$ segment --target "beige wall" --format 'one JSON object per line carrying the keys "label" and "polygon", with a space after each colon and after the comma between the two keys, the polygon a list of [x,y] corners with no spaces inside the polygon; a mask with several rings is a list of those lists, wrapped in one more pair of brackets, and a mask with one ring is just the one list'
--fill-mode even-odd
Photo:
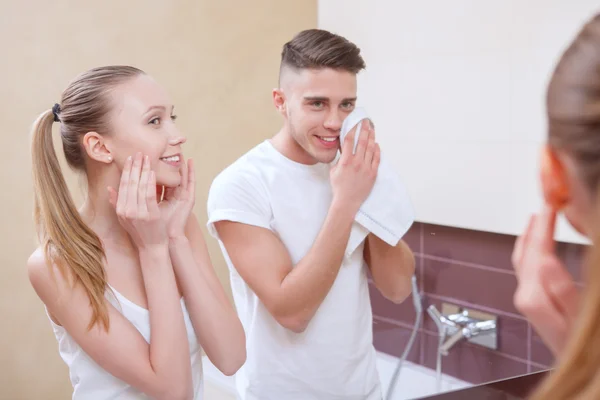
{"label": "beige wall", "polygon": [[[2,51],[0,66],[0,107],[2,118],[2,156],[0,160],[1,181],[5,196],[2,205],[1,239],[4,246],[0,253],[2,273],[0,281],[0,399],[69,399],[71,390],[66,369],[58,355],[56,343],[42,305],[30,287],[26,276],[25,262],[35,245],[31,216],[32,198],[29,144],[29,128],[37,114],[52,106],[70,79],[83,70],[103,64],[131,64],[146,70],[169,90],[176,104],[180,125],[188,137],[187,154],[196,159],[199,185],[196,213],[204,223],[207,191],[212,178],[223,168],[248,149],[275,132],[280,122],[270,103],[270,91],[276,83],[279,52],[283,43],[299,30],[317,26],[317,0],[287,1],[269,0],[251,1],[196,0],[180,1],[137,0],[127,1],[111,0],[103,2],[49,1],[8,2],[0,17],[0,43]],[[207,241],[219,276],[229,292],[226,268],[215,241],[207,235]],[[76,176],[67,173],[76,200],[82,200]]]}

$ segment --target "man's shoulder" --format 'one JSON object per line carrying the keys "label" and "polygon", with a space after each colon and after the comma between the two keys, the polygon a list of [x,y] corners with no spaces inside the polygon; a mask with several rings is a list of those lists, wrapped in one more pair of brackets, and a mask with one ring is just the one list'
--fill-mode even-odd
{"label": "man's shoulder", "polygon": [[260,143],[252,148],[226,167],[214,179],[222,182],[225,181],[256,177],[254,178],[259,178],[261,174],[261,169],[268,163],[268,158],[264,150],[264,143]]}
{"label": "man's shoulder", "polygon": [[268,216],[270,208],[269,198],[270,200],[268,180],[265,176],[269,165],[268,155],[262,154],[264,150],[258,145],[248,151],[220,172],[214,179],[209,189],[207,203],[209,219],[223,219],[238,220],[243,217],[253,218],[257,215]]}
{"label": "man's shoulder", "polygon": [[249,150],[217,174],[212,183],[209,190],[209,197],[216,195],[231,195],[243,193],[257,195],[264,192],[267,185],[267,171],[272,163],[266,142],[262,142]]}

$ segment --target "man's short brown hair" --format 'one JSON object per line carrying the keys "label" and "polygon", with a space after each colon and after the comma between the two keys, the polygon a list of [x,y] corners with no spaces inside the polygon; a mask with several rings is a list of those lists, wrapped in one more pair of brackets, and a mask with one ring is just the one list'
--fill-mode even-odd
{"label": "man's short brown hair", "polygon": [[360,49],[353,43],[343,37],[322,29],[309,29],[300,32],[284,45],[281,55],[281,68],[286,67],[290,67],[293,69],[316,69],[329,68],[347,71],[356,74],[367,66],[360,54]]}

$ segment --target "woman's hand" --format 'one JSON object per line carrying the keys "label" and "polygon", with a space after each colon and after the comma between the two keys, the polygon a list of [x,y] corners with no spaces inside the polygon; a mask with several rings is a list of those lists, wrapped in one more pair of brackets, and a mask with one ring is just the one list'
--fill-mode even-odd
{"label": "woman's hand", "polygon": [[166,188],[163,200],[159,204],[159,208],[163,219],[167,226],[167,234],[170,239],[183,237],[185,233],[185,227],[195,204],[195,178],[193,161],[189,159],[186,165],[185,161],[180,169],[181,181],[179,186],[172,188]]}
{"label": "woman's hand", "polygon": [[545,205],[540,214],[532,216],[526,231],[523,236],[519,237],[515,245],[512,260],[518,281],[518,286],[514,296],[514,303],[517,309],[528,319],[542,339],[556,356],[561,352],[567,340],[569,331],[578,312],[579,292],[572,278],[556,254],[554,235],[556,219],[556,212],[550,205]]}
{"label": "woman's hand", "polygon": [[128,233],[139,250],[168,244],[168,239],[166,225],[161,216],[156,197],[156,186],[155,173],[150,170],[150,163],[147,156],[143,157],[141,153],[137,153],[134,159],[129,157],[126,162],[122,173],[118,193],[113,187],[108,187],[109,200],[115,209],[120,223]]}

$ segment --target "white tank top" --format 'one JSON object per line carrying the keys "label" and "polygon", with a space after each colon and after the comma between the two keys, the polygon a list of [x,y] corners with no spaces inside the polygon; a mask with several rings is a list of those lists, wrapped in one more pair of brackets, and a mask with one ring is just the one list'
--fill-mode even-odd
{"label": "white tank top", "polygon": [[[50,319],[54,333],[58,342],[60,355],[69,368],[70,379],[73,387],[73,400],[130,400],[149,399],[151,398],[123,381],[118,379],[103,369],[88,355],[82,349],[62,326],[57,325]],[[114,297],[108,290],[105,296],[112,305],[128,320],[134,325],[149,344],[150,338],[150,330],[149,311],[130,301],[113,288],[110,287],[114,293]],[[191,322],[184,300],[180,299],[188,337],[194,392],[194,400],[203,400],[203,378],[201,349]]]}

